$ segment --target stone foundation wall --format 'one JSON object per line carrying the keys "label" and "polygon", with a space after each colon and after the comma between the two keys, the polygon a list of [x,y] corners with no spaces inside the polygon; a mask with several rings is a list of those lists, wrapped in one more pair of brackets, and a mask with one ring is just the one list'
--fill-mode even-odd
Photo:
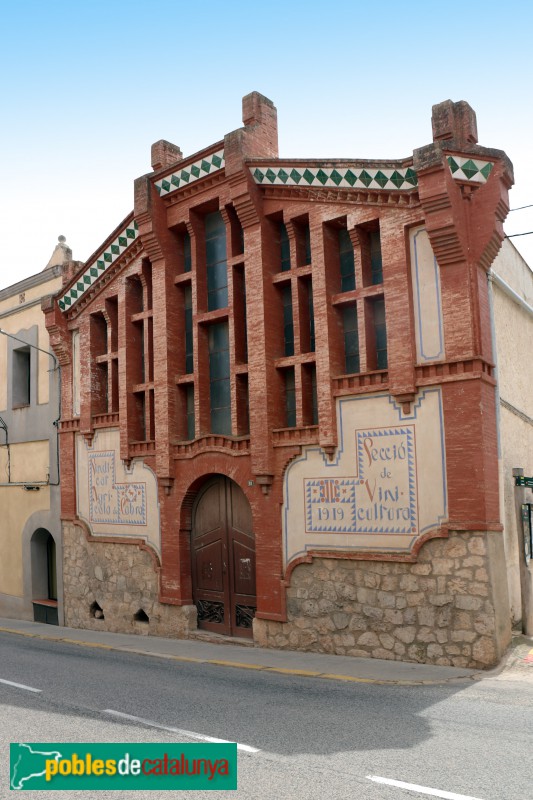
{"label": "stone foundation wall", "polygon": [[[134,545],[103,542],[88,542],[81,527],[68,523],[63,523],[64,589],[64,602],[65,625],[69,627],[180,638],[184,638],[197,627],[195,606],[176,606],[161,604],[158,600],[158,579],[153,560],[149,553]],[[141,608],[147,616],[148,622],[135,621],[134,616]],[[104,618],[95,618],[92,606],[95,601],[102,610]]]}
{"label": "stone foundation wall", "polygon": [[290,587],[287,591],[287,623],[254,619],[254,638],[257,646],[301,650],[464,667],[487,668],[499,661],[510,641],[511,634],[501,534],[461,533],[430,541],[421,549],[417,563],[378,562],[335,559],[314,559],[312,563],[297,566],[292,574]]}

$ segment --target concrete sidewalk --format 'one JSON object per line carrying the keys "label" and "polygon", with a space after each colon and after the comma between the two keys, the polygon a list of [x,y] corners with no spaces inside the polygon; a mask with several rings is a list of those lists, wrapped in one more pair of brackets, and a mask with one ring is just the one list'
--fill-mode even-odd
{"label": "concrete sidewalk", "polygon": [[130,634],[102,632],[59,627],[28,621],[0,618],[0,632],[94,648],[99,648],[182,661],[245,669],[251,669],[327,679],[370,683],[403,685],[432,684],[477,680],[500,673],[502,666],[489,672],[470,669],[439,666],[384,660],[360,658],[305,652],[267,649],[243,645],[197,639],[169,639]]}

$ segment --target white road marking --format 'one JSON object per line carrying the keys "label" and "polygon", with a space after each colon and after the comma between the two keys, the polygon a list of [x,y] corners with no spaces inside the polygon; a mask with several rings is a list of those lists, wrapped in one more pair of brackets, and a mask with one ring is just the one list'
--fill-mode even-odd
{"label": "white road marking", "polygon": [[443,798],[446,800],[480,800],[480,798],[475,798],[471,796],[467,796],[451,792],[439,790],[418,785],[394,780],[376,776],[369,776],[366,778],[377,783],[393,786],[411,791],[415,791],[422,794],[426,794],[434,797]]}
{"label": "white road marking", "polygon": [[[186,730],[164,725],[142,718],[110,709],[106,709],[102,712],[139,723],[155,728],[167,731],[198,740],[213,743],[222,743],[220,744],[233,743],[228,740],[213,737]],[[261,752],[259,749],[242,743],[237,743],[237,749],[244,752],[255,753]]]}
{"label": "white road marking", "polygon": [[22,684],[3,679],[0,679],[0,683],[32,692],[41,694],[42,690],[35,688]]}

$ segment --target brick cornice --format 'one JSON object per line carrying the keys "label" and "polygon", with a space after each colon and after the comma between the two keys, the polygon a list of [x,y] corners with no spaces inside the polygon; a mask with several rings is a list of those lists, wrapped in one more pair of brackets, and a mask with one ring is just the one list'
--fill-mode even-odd
{"label": "brick cornice", "polygon": [[[437,142],[414,151],[414,165],[417,172],[420,202],[425,215],[426,228],[439,266],[462,262],[477,263],[484,269],[488,271],[504,239],[503,224],[509,210],[508,191],[514,180],[511,163],[504,152],[473,145],[461,144],[460,157],[458,153],[458,143],[451,139],[444,142]],[[492,166],[485,182],[462,181],[452,175],[449,162],[450,153],[461,159],[460,163],[468,156],[487,159],[487,166]],[[468,223],[472,218],[476,219],[475,228]]]}
{"label": "brick cornice", "polygon": [[240,222],[243,228],[258,224],[261,219],[261,199],[259,191],[251,178],[248,168],[244,168],[242,172],[230,176],[228,180],[230,187],[232,202]]}
{"label": "brick cornice", "polygon": [[410,191],[365,190],[347,189],[341,188],[293,187],[261,186],[260,190],[266,198],[287,201],[295,199],[304,200],[337,203],[341,202],[367,206],[369,205],[391,207],[414,207],[419,206],[418,190],[414,189]]}

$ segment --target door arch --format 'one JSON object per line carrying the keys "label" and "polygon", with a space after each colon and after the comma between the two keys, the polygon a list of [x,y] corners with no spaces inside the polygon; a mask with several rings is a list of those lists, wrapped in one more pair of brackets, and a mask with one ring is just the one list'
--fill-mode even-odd
{"label": "door arch", "polygon": [[252,638],[252,622],[256,609],[255,540],[251,509],[246,496],[235,482],[222,475],[217,475],[208,481],[201,489],[193,507],[192,518],[191,545],[193,597],[198,613],[198,626],[202,629],[230,636]]}

